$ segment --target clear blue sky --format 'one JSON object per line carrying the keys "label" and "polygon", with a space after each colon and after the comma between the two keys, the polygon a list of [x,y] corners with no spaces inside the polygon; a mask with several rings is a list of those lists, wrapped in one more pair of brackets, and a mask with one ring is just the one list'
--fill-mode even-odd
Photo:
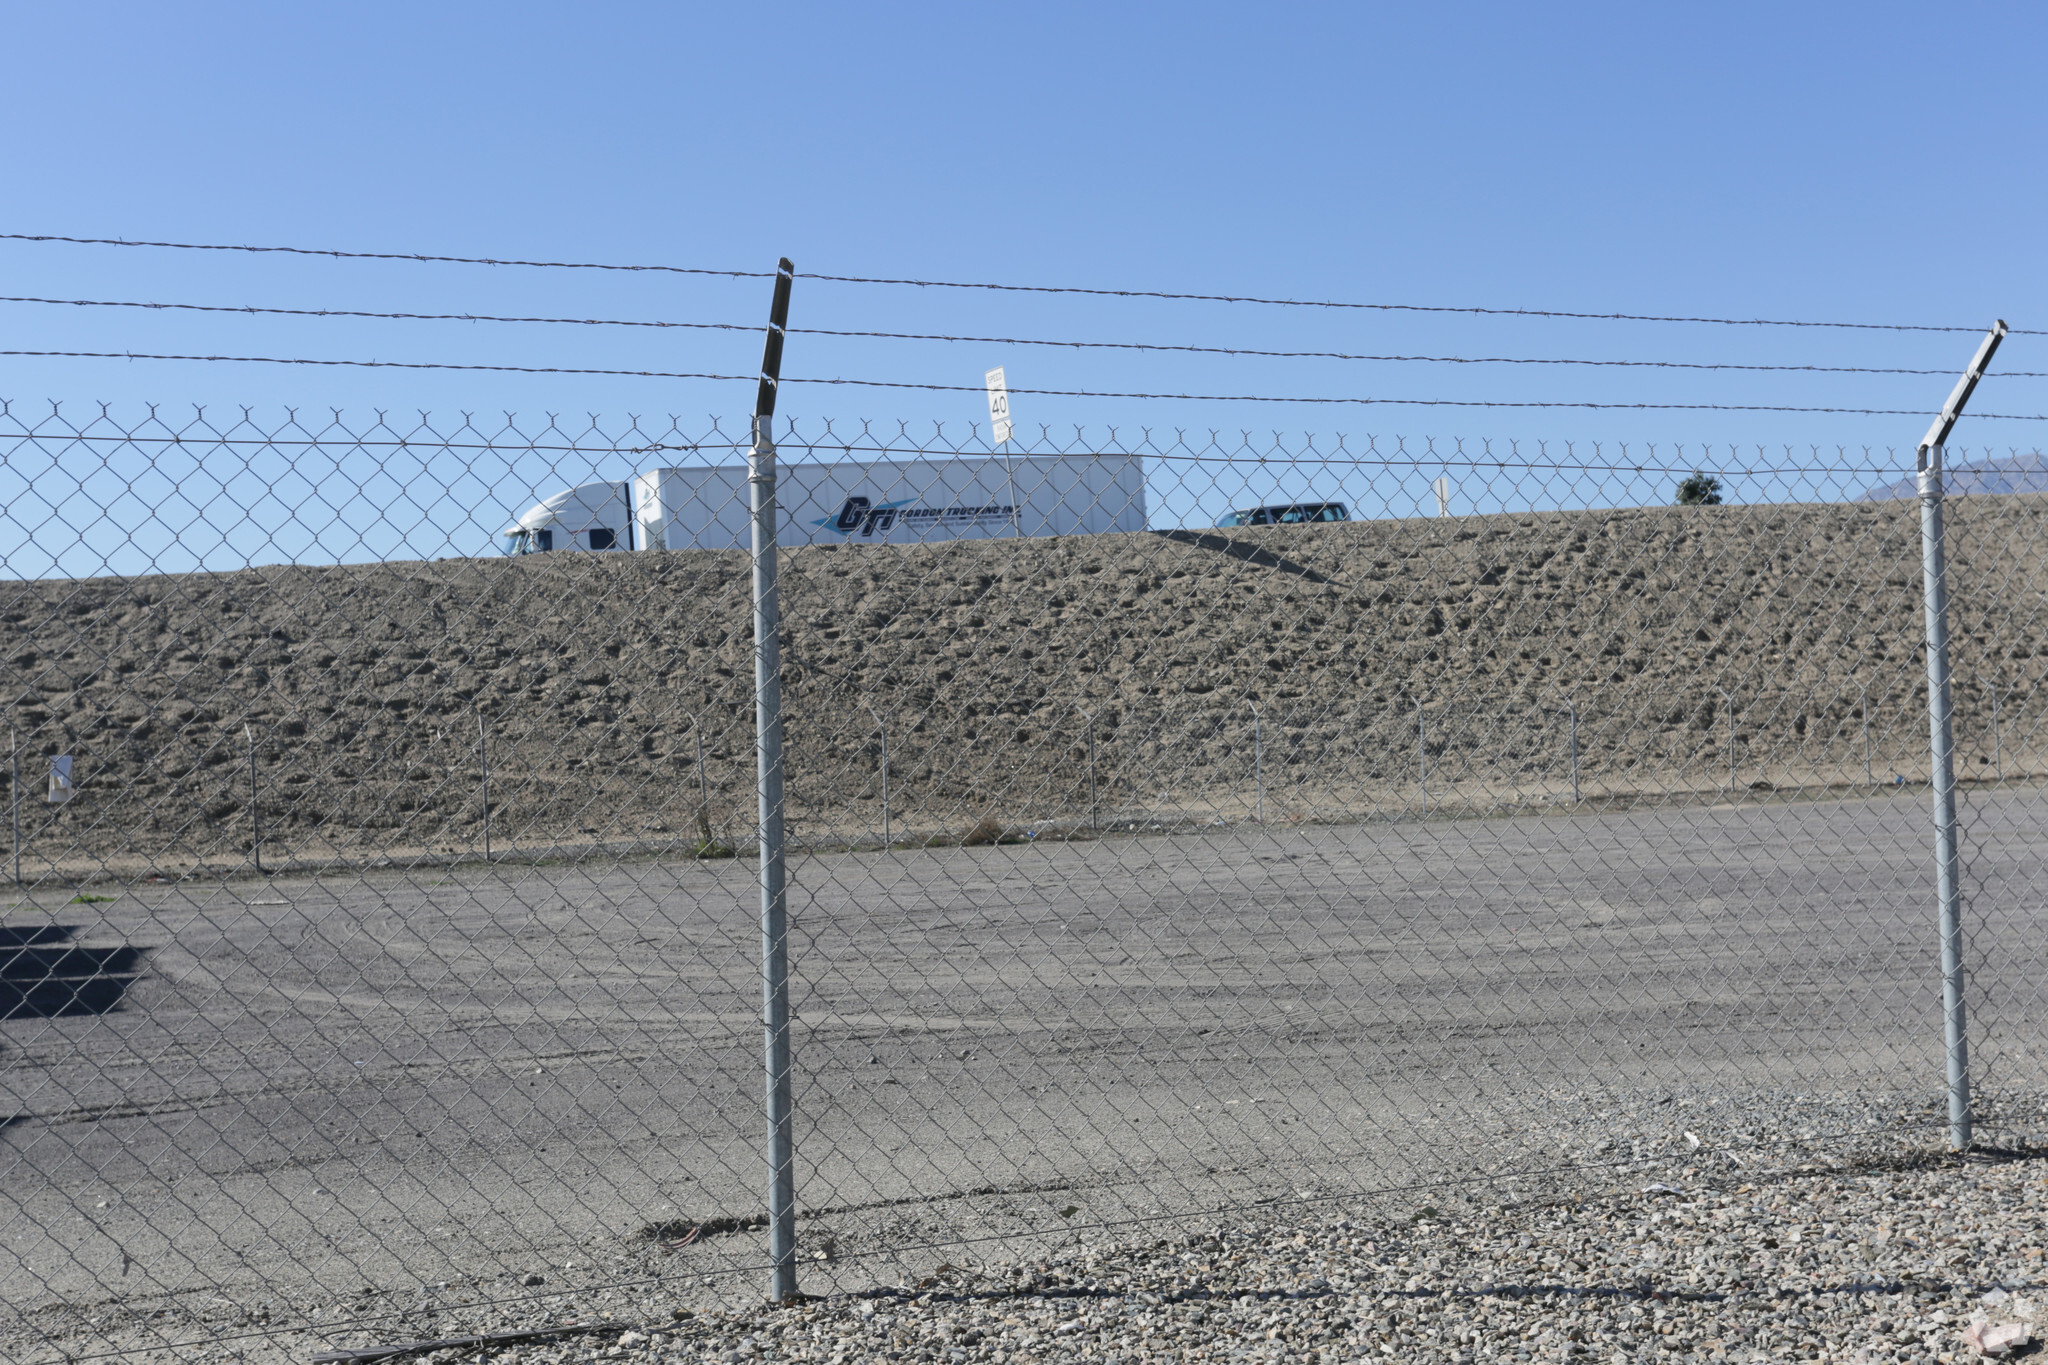
{"label": "clear blue sky", "polygon": [[[784,253],[808,271],[1427,304],[2048,327],[2042,251],[2044,104],[2036,95],[2048,24],[2040,5],[1127,5],[71,4],[12,9],[1,231],[768,269]],[[1953,373],[1976,343],[1972,336],[1347,312],[805,283],[796,291],[794,326],[1413,354],[1925,367]],[[1015,387],[1452,399],[1766,403],[1931,410],[1950,378],[1267,360],[795,337],[787,373],[969,384],[1002,363]],[[270,257],[0,242],[0,294],[273,306],[560,314],[757,324],[767,309],[763,282]],[[742,383],[6,357],[0,389],[22,412],[44,403],[372,410],[724,416],[743,428],[752,390]],[[3,348],[189,352],[751,372],[760,352],[756,334],[147,314],[0,304]],[[1499,438],[1911,447],[1925,418],[1228,404],[1019,396],[1026,425]],[[986,418],[980,396],[789,386],[785,415],[965,425]],[[2048,380],[1993,379],[1975,401],[1986,412],[2048,412]],[[1975,420],[1957,442],[2032,448],[2046,424]],[[2000,367],[2048,370],[2044,338],[2013,337]]]}

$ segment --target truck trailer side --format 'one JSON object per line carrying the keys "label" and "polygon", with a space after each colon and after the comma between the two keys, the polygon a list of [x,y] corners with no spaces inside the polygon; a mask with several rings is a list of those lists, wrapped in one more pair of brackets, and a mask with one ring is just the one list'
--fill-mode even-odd
{"label": "truck trailer side", "polygon": [[[779,543],[927,543],[946,540],[1142,531],[1148,526],[1143,464],[1137,456],[1076,455],[899,461],[782,462],[778,468]],[[550,549],[745,549],[751,544],[751,517],[745,465],[663,467],[638,474],[627,484],[589,484],[551,497],[524,514],[507,534],[514,553]]]}

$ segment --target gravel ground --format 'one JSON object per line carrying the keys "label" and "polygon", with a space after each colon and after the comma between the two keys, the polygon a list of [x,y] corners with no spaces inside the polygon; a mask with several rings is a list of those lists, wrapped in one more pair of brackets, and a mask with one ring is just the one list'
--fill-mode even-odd
{"label": "gravel ground", "polygon": [[[1975,1322],[2035,1324],[2037,1305],[2048,1305],[2048,1140],[2000,1125],[1997,1145],[1950,1157],[1926,1117],[1854,1135],[1787,1132],[1810,1119],[1790,1103],[1765,1149],[1681,1145],[1664,1159],[1280,1205],[1220,1218],[1072,1229],[1020,1250],[1018,1242],[903,1252],[804,1238],[804,1286],[818,1295],[787,1306],[761,1306],[762,1273],[713,1274],[703,1246],[672,1253],[594,1248],[579,1262],[541,1265],[512,1283],[435,1286],[400,1303],[340,1296],[313,1314],[315,1325],[267,1334],[264,1309],[214,1316],[210,1335],[193,1316],[104,1336],[91,1330],[84,1305],[69,1326],[45,1316],[49,1339],[7,1343],[10,1361],[76,1360],[104,1354],[146,1361],[307,1362],[323,1351],[486,1333],[549,1332],[570,1324],[610,1324],[602,1330],[416,1351],[404,1358],[433,1365],[816,1361],[831,1365],[1045,1361],[1644,1361],[1668,1358],[1952,1363],[1977,1357],[1961,1335]],[[2005,1111],[2041,1115],[2040,1096]]]}
{"label": "gravel ground", "polygon": [[1042,1259],[943,1269],[912,1287],[748,1311],[712,1311],[614,1334],[428,1355],[436,1363],[485,1355],[502,1365],[556,1365],[589,1360],[988,1361],[1193,1359],[1627,1361],[1679,1355],[1719,1360],[1946,1361],[1973,1356],[1960,1335],[1973,1320],[2031,1320],[2048,1208],[2048,1169],[2037,1156],[2009,1153],[1959,1160],[1936,1157],[1727,1185],[1560,1192],[1509,1204],[1413,1208],[1405,1217],[1344,1212],[1312,1221],[1219,1225],[1166,1238],[1078,1245]]}

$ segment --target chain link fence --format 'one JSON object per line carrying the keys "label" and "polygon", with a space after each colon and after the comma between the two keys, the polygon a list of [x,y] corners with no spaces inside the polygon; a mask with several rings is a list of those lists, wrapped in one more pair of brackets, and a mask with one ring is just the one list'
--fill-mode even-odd
{"label": "chain link fence", "polygon": [[[1919,513],[1907,460],[1885,453],[1042,434],[992,451],[977,436],[825,424],[780,428],[780,654],[796,1243],[771,1246],[763,1088],[761,828],[744,431],[501,425],[26,414],[0,412],[0,630],[11,741],[11,891],[0,924],[0,1333],[16,1360],[425,1336],[460,1308],[526,1321],[605,1313],[611,1295],[760,1296],[777,1252],[793,1252],[804,1291],[852,1290],[1169,1224],[1372,1192],[1441,1199],[1565,1169],[1611,1166],[1693,1183],[1945,1137],[1946,1111]],[[1949,455],[1948,552],[1971,1074],[1979,1142],[2016,1142],[2048,1127],[2039,1024],[2044,516],[2040,457]],[[1716,478],[1723,505],[1671,505],[1695,471]]]}

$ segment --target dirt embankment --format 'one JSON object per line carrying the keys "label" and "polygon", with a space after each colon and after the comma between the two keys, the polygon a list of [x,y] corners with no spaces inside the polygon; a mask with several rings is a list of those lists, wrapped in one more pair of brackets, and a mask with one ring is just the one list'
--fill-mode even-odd
{"label": "dirt embankment", "polygon": [[[1336,818],[1560,799],[1577,776],[1588,799],[1711,791],[1730,782],[1795,787],[1859,782],[1926,772],[1918,527],[1912,503],[1559,513],[897,547],[812,547],[784,553],[784,667],[791,811],[799,836],[821,842],[873,839],[881,830],[881,729],[887,728],[891,831],[899,838],[959,831],[989,816],[1002,825],[1184,819]],[[480,849],[488,794],[494,848],[745,837],[754,796],[748,563],[737,553],[677,552],[442,561],[0,585],[5,703],[23,746],[25,844],[31,865],[185,866],[243,857],[258,819],[270,857]],[[1952,506],[1958,731],[1971,773],[2020,773],[2033,753],[2047,499],[1962,499]],[[43,802],[46,755],[75,754],[80,794],[61,810]]]}

